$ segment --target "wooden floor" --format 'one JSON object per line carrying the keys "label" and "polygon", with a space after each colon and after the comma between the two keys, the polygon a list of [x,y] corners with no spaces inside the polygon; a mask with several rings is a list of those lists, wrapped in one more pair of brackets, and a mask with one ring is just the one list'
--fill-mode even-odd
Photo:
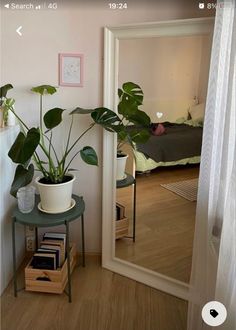
{"label": "wooden floor", "polygon": [[[109,271],[101,268],[99,259],[94,257],[89,257],[85,268],[80,267],[75,269],[72,276],[73,301],[70,305],[65,294],[61,295],[45,294],[27,292],[23,290],[19,292],[18,298],[14,298],[12,285],[9,286],[1,298],[1,330],[8,330],[123,330],[186,330],[187,306],[187,302],[172,296],[166,294]],[[21,280],[23,275],[21,271]]]}
{"label": "wooden floor", "polygon": [[[199,174],[199,167],[195,165],[187,167],[185,166],[164,168],[160,168],[148,175],[137,176],[137,198],[136,231],[136,241],[134,244],[131,239],[123,238],[116,241],[116,256],[120,258],[171,277],[184,282],[189,282],[191,270],[192,250],[195,221],[196,202],[191,202],[160,186],[160,184],[180,181],[188,179],[197,178]],[[121,203],[126,206],[126,215],[131,219],[132,211],[132,187],[117,189],[117,200]],[[133,226],[130,225],[130,231]]]}

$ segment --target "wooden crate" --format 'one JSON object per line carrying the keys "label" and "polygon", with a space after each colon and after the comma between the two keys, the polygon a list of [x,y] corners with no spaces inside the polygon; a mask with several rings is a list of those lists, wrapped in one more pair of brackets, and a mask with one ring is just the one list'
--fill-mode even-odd
{"label": "wooden crate", "polygon": [[128,218],[124,217],[123,219],[119,220],[117,220],[115,221],[116,225],[116,239],[126,236],[128,236]]}
{"label": "wooden crate", "polygon": [[[30,265],[32,258],[25,269],[25,290],[29,291],[33,291],[51,293],[55,293],[59,294],[63,293],[67,283],[67,261],[66,259],[62,267],[55,270],[48,270],[34,269]],[[74,243],[71,246],[70,254],[71,274],[77,263],[76,247]],[[51,281],[39,280],[39,278],[47,277]]]}

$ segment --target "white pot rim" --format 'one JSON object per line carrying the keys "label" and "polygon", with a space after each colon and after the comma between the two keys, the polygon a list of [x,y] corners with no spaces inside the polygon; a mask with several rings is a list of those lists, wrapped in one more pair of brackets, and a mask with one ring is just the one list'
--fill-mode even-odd
{"label": "white pot rim", "polygon": [[35,182],[39,185],[51,187],[61,186],[69,184],[74,181],[75,181],[76,177],[74,174],[72,174],[68,173],[68,174],[65,175],[67,176],[71,176],[72,178],[71,180],[63,183],[49,184],[47,184],[39,182],[39,180],[43,178],[43,176],[39,176],[35,178]]}
{"label": "white pot rim", "polygon": [[122,158],[128,158],[128,155],[126,154],[119,154],[119,157],[117,153],[117,159]]}

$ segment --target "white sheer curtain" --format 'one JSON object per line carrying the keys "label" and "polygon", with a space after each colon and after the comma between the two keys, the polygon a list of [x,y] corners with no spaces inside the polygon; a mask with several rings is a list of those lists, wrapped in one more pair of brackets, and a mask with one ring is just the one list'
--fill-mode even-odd
{"label": "white sheer curtain", "polygon": [[201,317],[201,310],[204,304],[209,301],[216,300],[224,304],[228,312],[228,316],[224,324],[218,327],[218,329],[236,330],[236,204],[236,83],[236,17],[235,0],[218,1],[213,40],[212,52],[203,136],[202,157],[199,183],[198,198],[191,279],[190,284],[190,298],[188,316],[188,330],[210,329],[203,321]]}

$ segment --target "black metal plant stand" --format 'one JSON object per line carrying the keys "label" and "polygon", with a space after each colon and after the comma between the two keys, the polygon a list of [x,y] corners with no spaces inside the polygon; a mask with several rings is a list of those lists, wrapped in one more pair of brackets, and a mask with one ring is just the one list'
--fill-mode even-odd
{"label": "black metal plant stand", "polygon": [[126,178],[125,178],[122,180],[116,181],[116,188],[118,189],[127,187],[133,185],[134,189],[133,198],[133,234],[131,238],[133,239],[133,242],[135,242],[136,234],[136,179],[130,174],[126,173]]}
{"label": "black metal plant stand", "polygon": [[13,212],[12,219],[12,237],[13,259],[13,265],[14,287],[14,296],[17,297],[17,291],[18,293],[17,284],[16,254],[15,233],[15,224],[17,223],[28,226],[35,227],[36,243],[36,250],[38,247],[38,227],[51,227],[61,225],[65,225],[66,229],[66,243],[67,265],[68,287],[68,298],[70,303],[72,301],[71,290],[71,281],[70,262],[70,258],[69,235],[70,237],[69,226],[70,222],[81,218],[81,228],[82,250],[82,262],[83,268],[85,265],[85,251],[84,228],[84,216],[85,204],[82,196],[73,195],[72,196],[76,203],[74,207],[70,210],[66,212],[58,214],[50,214],[41,212],[38,208],[39,196],[36,196],[36,200],[34,209],[30,213],[26,214],[20,212],[17,205]]}

